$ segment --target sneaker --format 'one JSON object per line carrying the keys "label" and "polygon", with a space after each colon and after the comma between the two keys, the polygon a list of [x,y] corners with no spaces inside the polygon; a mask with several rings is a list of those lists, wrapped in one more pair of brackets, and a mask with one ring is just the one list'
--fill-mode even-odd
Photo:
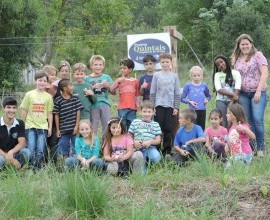
{"label": "sneaker", "polygon": [[165,158],[167,161],[172,161],[173,159],[171,155],[172,154],[167,154],[166,153]]}
{"label": "sneaker", "polygon": [[257,150],[257,156],[260,157],[264,157],[264,155],[263,151],[259,150],[258,152]]}

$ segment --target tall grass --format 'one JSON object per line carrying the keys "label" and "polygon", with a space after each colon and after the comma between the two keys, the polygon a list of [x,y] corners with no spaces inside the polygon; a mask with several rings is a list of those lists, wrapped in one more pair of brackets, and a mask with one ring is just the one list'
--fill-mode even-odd
{"label": "tall grass", "polygon": [[104,211],[107,207],[108,200],[109,200],[107,192],[108,188],[108,183],[102,181],[96,174],[92,173],[88,173],[84,174],[78,170],[74,172],[66,172],[62,178],[61,177],[61,182],[58,182],[55,188],[55,192],[57,195],[57,200],[62,209],[65,210],[73,216],[72,218],[78,219],[85,218],[95,218],[104,213]]}

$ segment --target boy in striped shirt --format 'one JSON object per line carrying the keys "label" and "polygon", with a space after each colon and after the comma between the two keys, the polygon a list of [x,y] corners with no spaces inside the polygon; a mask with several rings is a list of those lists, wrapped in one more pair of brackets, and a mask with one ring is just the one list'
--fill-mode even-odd
{"label": "boy in striped shirt", "polygon": [[65,159],[70,156],[74,153],[75,139],[78,132],[78,128],[80,119],[80,113],[83,107],[77,96],[72,95],[74,88],[72,84],[69,79],[63,79],[59,81],[58,87],[61,92],[61,95],[57,97],[54,101],[54,106],[53,113],[55,116],[55,120],[57,137],[59,137],[58,152],[59,156],[61,156]]}
{"label": "boy in striped shirt", "polygon": [[147,100],[146,100],[142,102],[141,109],[141,113],[142,119],[134,119],[132,122],[128,131],[133,136],[135,149],[139,150],[142,152],[145,161],[149,160],[150,163],[158,163],[161,159],[161,155],[159,151],[157,150],[156,145],[160,144],[162,132],[158,122],[156,122],[152,120],[155,113],[155,109],[153,103]]}

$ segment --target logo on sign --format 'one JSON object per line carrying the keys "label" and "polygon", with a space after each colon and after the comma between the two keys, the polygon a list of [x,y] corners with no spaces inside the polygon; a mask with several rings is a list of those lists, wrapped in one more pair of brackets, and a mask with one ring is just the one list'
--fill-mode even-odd
{"label": "logo on sign", "polygon": [[130,58],[138,63],[143,64],[143,58],[146,54],[150,54],[152,55],[158,60],[160,54],[166,52],[167,54],[170,50],[168,45],[162,41],[157,39],[144,39],[136,42],[132,45],[131,46],[129,50],[129,54]]}

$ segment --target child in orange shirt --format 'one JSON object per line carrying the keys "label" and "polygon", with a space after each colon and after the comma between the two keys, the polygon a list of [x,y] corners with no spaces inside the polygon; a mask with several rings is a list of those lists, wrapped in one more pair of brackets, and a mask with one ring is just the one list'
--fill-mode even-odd
{"label": "child in orange shirt", "polygon": [[132,59],[125,59],[120,62],[120,72],[122,76],[116,79],[111,90],[114,91],[118,90],[119,91],[118,112],[118,116],[122,119],[126,126],[127,130],[134,119],[136,119],[136,113],[137,109],[139,109],[140,98],[139,87],[139,83],[137,79],[132,77],[131,78],[131,73],[133,70],[135,65]]}

